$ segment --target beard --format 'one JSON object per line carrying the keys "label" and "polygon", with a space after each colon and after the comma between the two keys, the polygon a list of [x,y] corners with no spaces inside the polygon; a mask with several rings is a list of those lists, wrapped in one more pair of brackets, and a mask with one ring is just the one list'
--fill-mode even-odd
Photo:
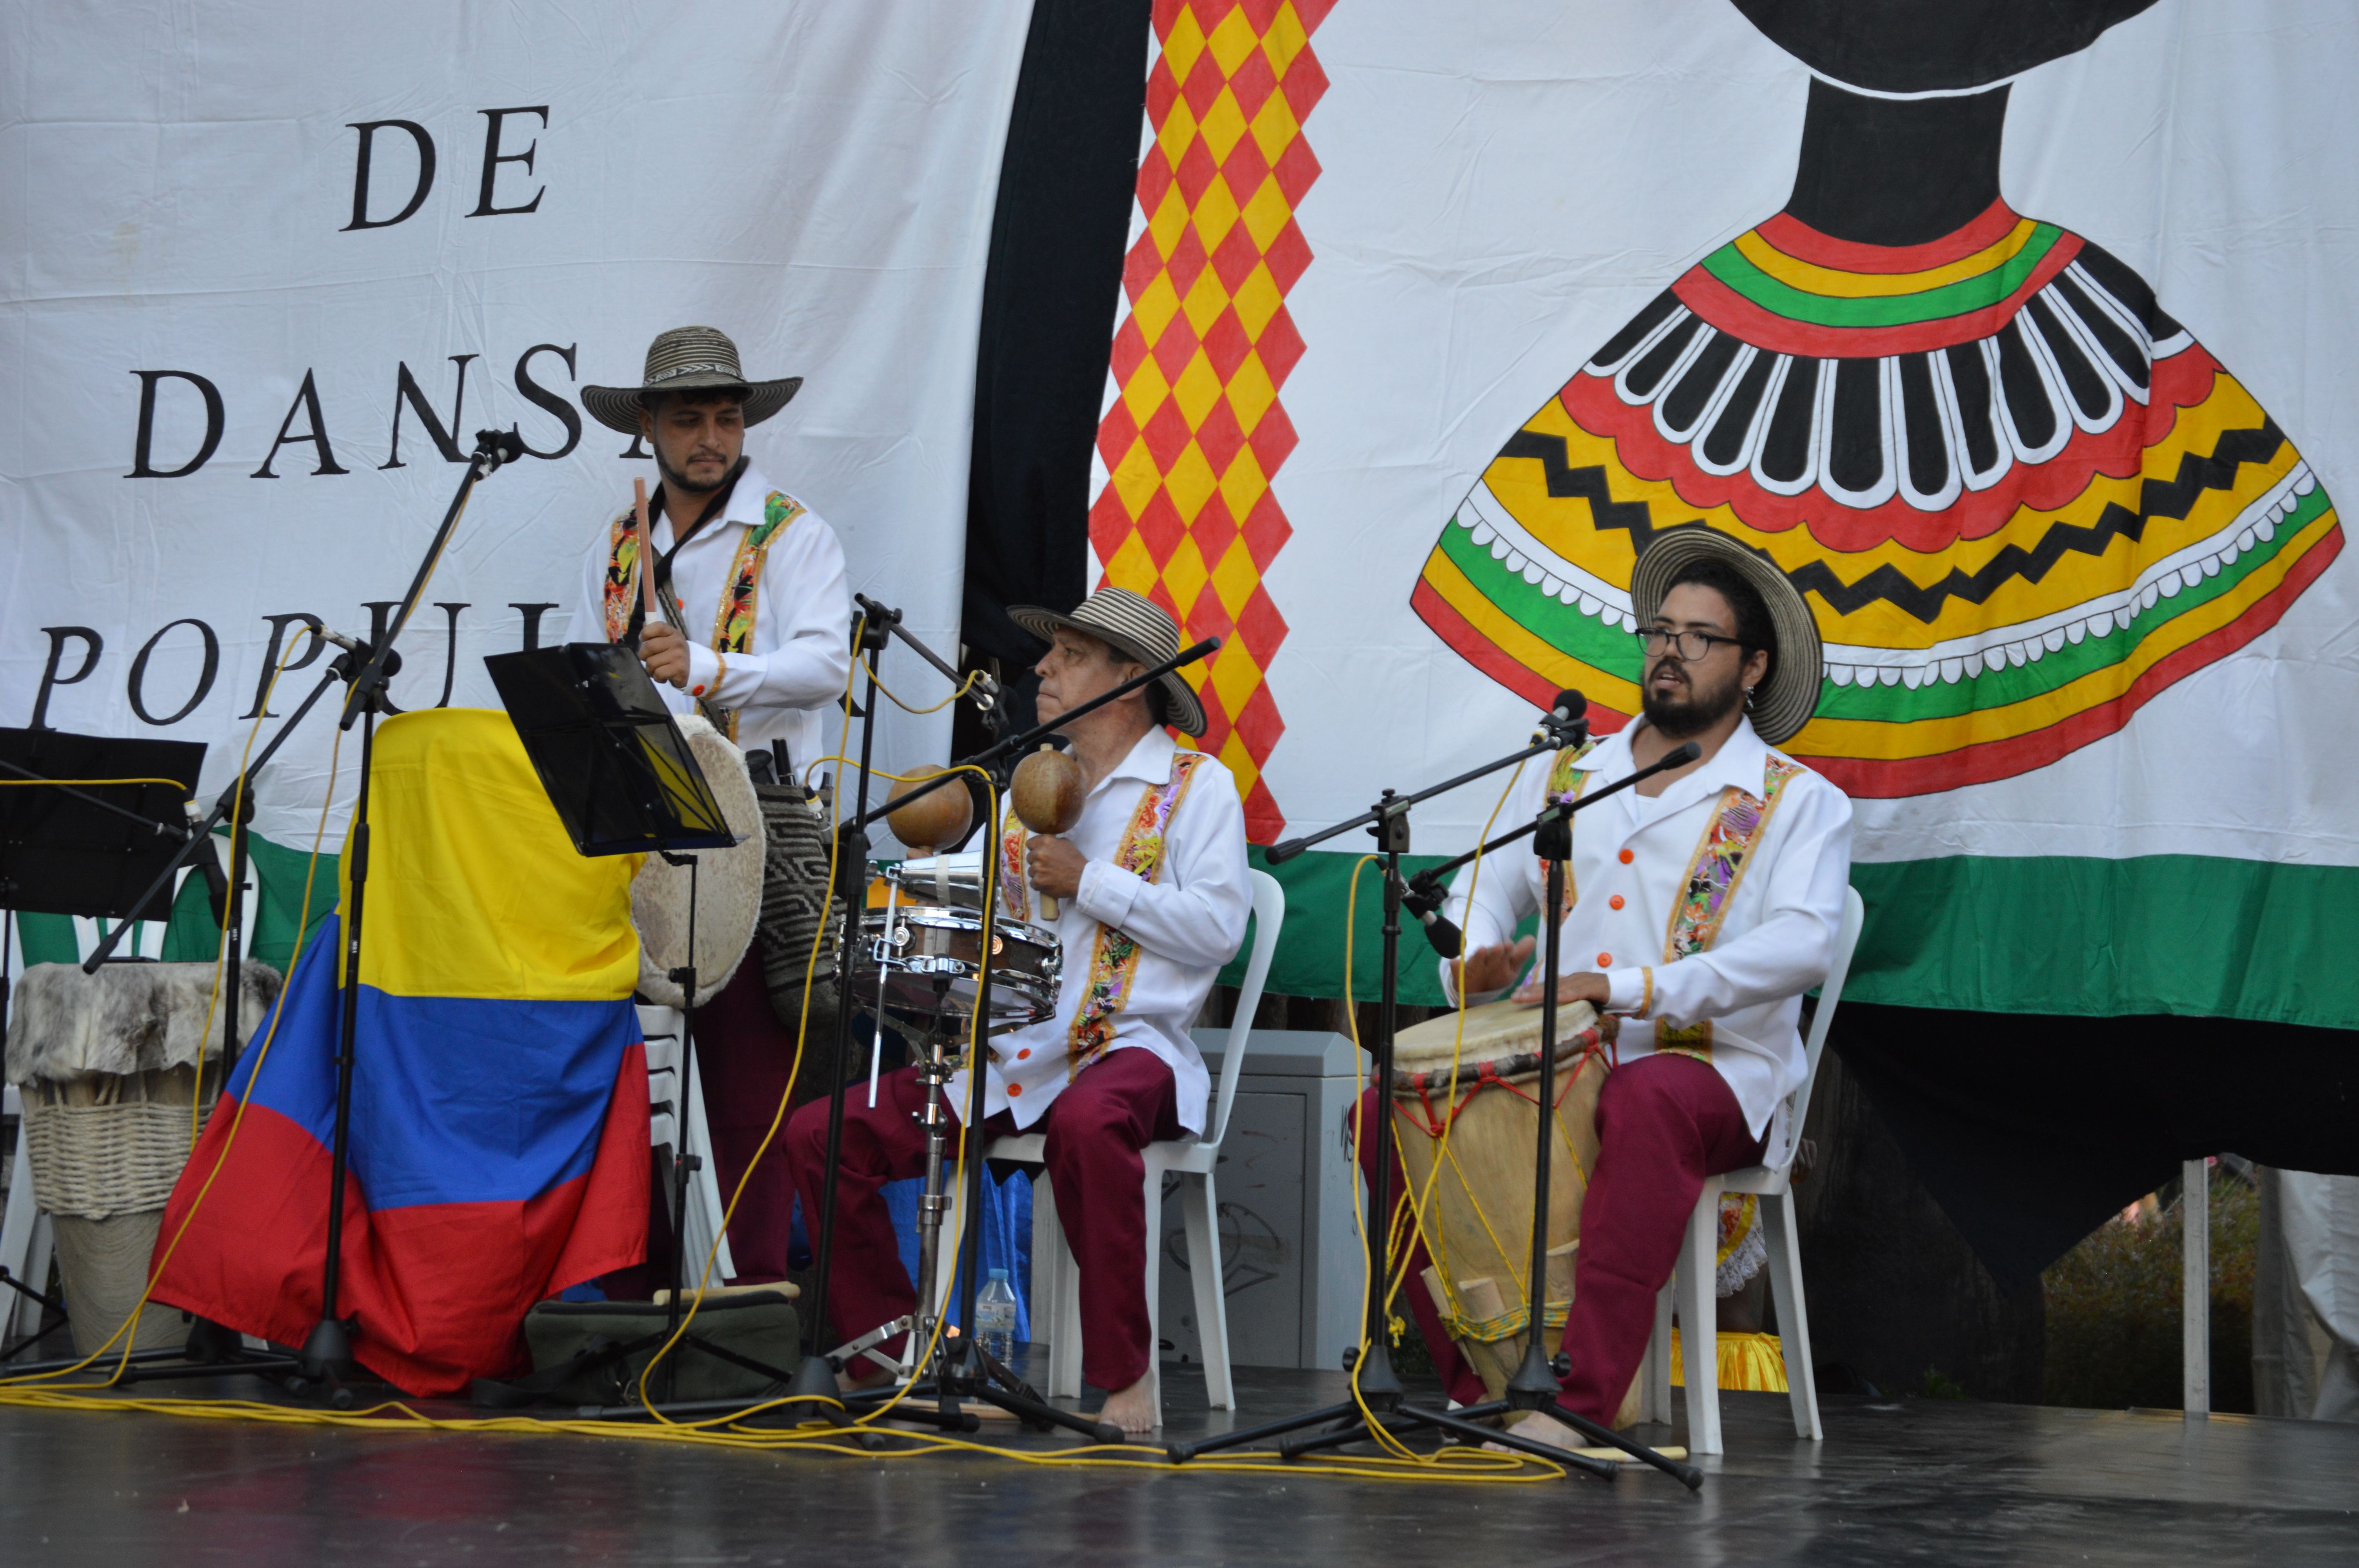
{"label": "beard", "polygon": [[[1744,700],[1740,671],[1712,686],[1697,686],[1690,667],[1682,665],[1669,652],[1647,672],[1642,690],[1642,710],[1648,722],[1668,740],[1680,741],[1703,733],[1728,717]],[[1655,677],[1668,664],[1682,679],[1673,693],[1658,692]]]}
{"label": "beard", "polygon": [[685,495],[709,496],[727,483],[735,468],[734,464],[725,466],[718,479],[709,483],[698,483],[688,475],[673,466],[658,446],[653,451],[663,484],[674,493]]}

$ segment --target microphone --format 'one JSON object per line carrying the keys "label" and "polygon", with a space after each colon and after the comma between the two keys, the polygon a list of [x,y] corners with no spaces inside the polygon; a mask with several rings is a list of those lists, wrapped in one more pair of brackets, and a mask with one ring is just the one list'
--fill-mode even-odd
{"label": "microphone", "polygon": [[322,626],[318,629],[319,635],[325,641],[337,646],[347,653],[358,654],[366,651],[366,646],[357,639]]}
{"label": "microphone", "polygon": [[525,447],[518,430],[484,429],[476,433],[476,454],[490,460],[486,473],[500,466],[518,461],[525,456]]}
{"label": "microphone", "polygon": [[1574,745],[1587,739],[1588,726],[1585,718],[1587,704],[1584,695],[1576,689],[1563,688],[1555,696],[1550,711],[1543,721],[1544,726],[1560,745]]}

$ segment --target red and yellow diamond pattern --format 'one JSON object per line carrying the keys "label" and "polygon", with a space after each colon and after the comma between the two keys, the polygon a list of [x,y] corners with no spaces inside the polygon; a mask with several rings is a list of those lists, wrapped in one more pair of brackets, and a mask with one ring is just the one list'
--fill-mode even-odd
{"label": "red and yellow diamond pattern", "polygon": [[1152,20],[1159,49],[1147,84],[1147,118],[1154,138],[1142,156],[1136,189],[1143,225],[1125,260],[1126,310],[1111,344],[1110,397],[1097,440],[1109,476],[1092,510],[1090,535],[1109,583],[1145,593],[1176,615],[1189,643],[1214,634],[1225,640],[1220,654],[1187,672],[1203,697],[1211,723],[1201,744],[1233,770],[1244,798],[1249,837],[1268,843],[1285,820],[1261,773],[1284,729],[1266,674],[1288,630],[1262,579],[1291,529],[1269,486],[1298,440],[1278,393],[1305,350],[1284,300],[1312,258],[1293,212],[1320,171],[1301,127],[1328,85],[1309,41],[1335,0],[1156,0]]}

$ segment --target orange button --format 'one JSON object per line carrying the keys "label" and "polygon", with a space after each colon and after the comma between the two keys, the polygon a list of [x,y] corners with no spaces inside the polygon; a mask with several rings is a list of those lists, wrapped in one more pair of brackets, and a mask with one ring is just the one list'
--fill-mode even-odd
{"label": "orange button", "polygon": [[704,694],[705,687],[701,683],[691,688],[691,695],[701,697]]}
{"label": "orange button", "polygon": [[1018,1084],[1011,1084],[1006,1087],[1006,1092],[1012,1098],[1021,1096],[1022,1086]]}
{"label": "orange button", "polygon": [[1021,1048],[1016,1053],[1016,1060],[1027,1059],[1031,1053],[1029,1048]]}
{"label": "orange button", "polygon": [[1619,859],[1622,863],[1626,865],[1632,863],[1635,858],[1633,850],[1626,848],[1619,851]]}
{"label": "orange button", "polygon": [[1611,909],[1618,911],[1625,907],[1625,901],[1623,895],[1616,894],[1611,896],[1608,902]]}
{"label": "orange button", "polygon": [[1601,952],[1597,957],[1597,962],[1601,970],[1612,967],[1612,954]]}

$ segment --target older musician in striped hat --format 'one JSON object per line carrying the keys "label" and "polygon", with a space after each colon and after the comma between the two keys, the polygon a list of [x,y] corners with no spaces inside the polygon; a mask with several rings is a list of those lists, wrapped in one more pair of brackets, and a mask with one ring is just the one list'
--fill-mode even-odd
{"label": "older musician in striped hat", "polygon": [[[1701,758],[1623,792],[1574,818],[1558,994],[1620,1018],[1614,1061],[1596,1103],[1598,1152],[1584,1197],[1571,1309],[1561,1344],[1570,1364],[1562,1401],[1599,1423],[1614,1422],[1644,1355],[1659,1294],[1706,1177],[1758,1163],[1806,1067],[1798,1024],[1800,997],[1826,979],[1838,936],[1851,859],[1852,804],[1840,789],[1776,749],[1807,723],[1819,698],[1823,671],[1819,633],[1803,597],[1772,561],[1729,536],[1698,524],[1656,534],[1632,575],[1642,713],[1615,735],[1560,752],[1546,769],[1530,769],[1501,821],[1527,821],[1546,805],[1615,781],[1692,740]],[[1471,902],[1462,875],[1447,911],[1464,932],[1465,959],[1441,963],[1444,989],[1474,1004],[1506,993],[1538,1003],[1533,937],[1512,934],[1543,905],[1546,864],[1521,846],[1483,865]],[[1420,1244],[1405,1290],[1453,1398],[1469,1404],[1484,1398],[1484,1386],[1448,1337],[1429,1293],[1415,1285],[1427,1264]],[[1578,1446],[1569,1427],[1538,1412],[1515,1430],[1526,1437]]]}
{"label": "older musician in striped hat", "polygon": [[[842,546],[828,524],[747,459],[745,433],[779,412],[800,388],[800,377],[761,380],[745,374],[733,340],[711,327],[689,326],[660,332],[650,344],[637,387],[583,386],[582,403],[604,426],[642,438],[652,450],[658,481],[647,505],[652,562],[641,560],[633,509],[627,501],[602,521],[585,554],[571,641],[632,643],[673,711],[700,711],[739,747],[755,751],[782,741],[796,769],[817,760],[832,739],[821,714],[847,690],[851,607]],[[722,1191],[734,1193],[753,1154],[767,1133],[787,1087],[795,1039],[773,1016],[759,962],[748,960],[698,1016],[698,1060]],[[729,1230],[739,1282],[770,1282],[786,1277],[793,1193],[782,1162],[770,1158],[755,1166]],[[651,567],[659,612],[645,615],[641,578]]]}
{"label": "older musician in striped hat", "polygon": [[[1066,729],[1086,788],[1079,822],[1061,837],[1029,837],[1011,814],[994,846],[1002,856],[1003,907],[1009,914],[1056,929],[1064,958],[1059,1010],[1051,1019],[993,1041],[984,1095],[986,1136],[1040,1130],[1058,1215],[1078,1264],[1085,1381],[1109,1391],[1100,1420],[1139,1433],[1153,1426],[1153,1346],[1143,1281],[1151,1220],[1143,1197],[1145,1144],[1203,1132],[1211,1084],[1188,1031],[1220,970],[1242,944],[1252,903],[1241,802],[1232,774],[1212,756],[1179,748],[1169,730],[1201,736],[1207,721],[1198,696],[1174,673],[1082,718]],[[879,1189],[886,1181],[920,1174],[924,1159],[919,1070],[910,1066],[885,1079],[872,1109],[864,1090],[846,1096],[829,1319],[847,1340],[911,1312],[915,1298]],[[1068,615],[1019,606],[1013,618],[1053,644],[1039,665],[1038,715],[1048,722],[1177,654],[1180,628],[1148,599],[1106,587]],[[816,1212],[824,1176],[826,1102],[805,1105],[789,1124],[786,1142],[807,1213]],[[964,1074],[949,1086],[952,1107],[969,1103]],[[1038,903],[1042,893],[1060,902],[1052,920]]]}

